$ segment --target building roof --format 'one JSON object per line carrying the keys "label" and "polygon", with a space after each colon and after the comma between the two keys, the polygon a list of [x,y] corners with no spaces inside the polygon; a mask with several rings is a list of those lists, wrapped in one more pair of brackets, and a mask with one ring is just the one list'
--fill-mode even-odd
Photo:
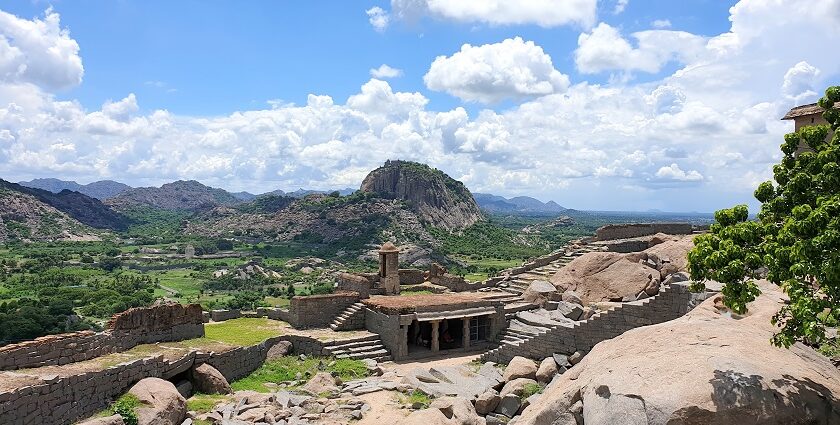
{"label": "building roof", "polygon": [[[805,116],[817,114],[821,114],[824,110],[816,103],[811,103],[813,104],[809,104],[793,107],[781,120],[790,120],[801,116]],[[840,102],[836,102],[834,106],[835,110],[836,109],[840,108]]]}
{"label": "building roof", "polygon": [[391,242],[387,240],[381,247],[379,251],[381,253],[399,252],[398,248]]}
{"label": "building roof", "polygon": [[429,294],[405,296],[376,296],[362,301],[368,308],[388,314],[407,314],[421,312],[456,310],[467,308],[484,307],[491,306],[497,303],[491,295],[474,293],[445,293],[441,294]]}

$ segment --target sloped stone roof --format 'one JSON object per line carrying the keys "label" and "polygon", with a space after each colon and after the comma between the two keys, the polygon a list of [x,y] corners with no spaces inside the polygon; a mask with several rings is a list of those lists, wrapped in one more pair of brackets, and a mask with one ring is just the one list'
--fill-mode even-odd
{"label": "sloped stone roof", "polygon": [[[821,114],[823,110],[817,103],[808,104],[794,107],[781,119],[783,120],[788,120],[796,118],[796,117],[805,116],[816,114]],[[840,108],[840,102],[836,102],[834,106],[835,110],[836,109]]]}

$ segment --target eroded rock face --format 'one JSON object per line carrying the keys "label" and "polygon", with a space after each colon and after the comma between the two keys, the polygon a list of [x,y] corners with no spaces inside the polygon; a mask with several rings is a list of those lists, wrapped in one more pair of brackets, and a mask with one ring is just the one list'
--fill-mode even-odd
{"label": "eroded rock face", "polygon": [[409,201],[412,207],[424,221],[449,230],[462,229],[482,220],[482,215],[472,195],[464,185],[438,170],[433,169],[424,164],[404,161],[388,161],[385,165],[372,171],[362,182],[360,191],[371,193],[384,197]]}
{"label": "eroded rock face", "polygon": [[129,393],[137,397],[142,404],[136,411],[139,425],[180,425],[186,416],[186,401],[171,382],[158,378],[146,378],[141,380],[130,389]]}
{"label": "eroded rock face", "polygon": [[266,356],[266,361],[274,360],[288,355],[293,351],[293,344],[291,341],[287,341],[283,340],[285,341],[280,341],[273,345],[269,350]]}
{"label": "eroded rock face", "polygon": [[524,411],[516,425],[571,423],[575,414],[580,414],[587,425],[615,423],[682,424],[840,424],[840,371],[827,359],[804,345],[796,344],[789,349],[774,347],[769,342],[775,330],[769,319],[782,305],[783,297],[778,288],[761,281],[762,296],[749,305],[749,314],[739,319],[721,314],[715,307],[715,298],[709,299],[683,317],[666,323],[634,329],[597,345],[576,365],[546,388],[544,395]]}

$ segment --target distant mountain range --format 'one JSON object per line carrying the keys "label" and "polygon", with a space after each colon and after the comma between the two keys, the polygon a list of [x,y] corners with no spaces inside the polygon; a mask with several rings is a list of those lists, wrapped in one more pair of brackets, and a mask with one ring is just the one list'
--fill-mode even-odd
{"label": "distant mountain range", "polygon": [[108,180],[98,181],[83,185],[73,181],[68,181],[52,178],[42,178],[29,181],[22,181],[18,183],[22,186],[49,191],[49,192],[58,193],[64,190],[74,191],[101,200],[107,199],[115,196],[131,188],[130,186],[116,181]]}
{"label": "distant mountain range", "polygon": [[[110,180],[97,181],[87,184],[80,184],[74,181],[69,181],[52,178],[40,178],[27,181],[22,181],[17,183],[25,187],[44,190],[55,193],[65,190],[78,192],[96,199],[103,200],[115,197],[134,188],[126,184]],[[248,202],[252,201],[258,197],[267,196],[286,196],[294,198],[301,198],[311,194],[327,194],[335,191],[310,190],[301,188],[291,192],[285,192],[280,189],[260,194],[255,194],[245,191],[227,193],[239,201]],[[174,183],[182,183],[186,181],[180,181],[167,184],[159,188],[136,188],[150,196],[150,189],[163,189],[170,192],[177,191],[188,193],[192,190],[204,191],[205,189],[219,190],[194,181],[188,182],[197,183],[203,187],[183,185],[168,186]],[[337,189],[340,195],[344,196],[354,193],[357,189],[351,188]],[[136,190],[132,197],[138,197]],[[216,196],[224,196],[216,191]]]}
{"label": "distant mountain range", "polygon": [[542,214],[549,213],[560,213],[569,210],[552,201],[542,202],[532,197],[522,196],[507,198],[490,194],[474,193],[473,195],[480,208],[485,211],[495,213],[538,213]]}

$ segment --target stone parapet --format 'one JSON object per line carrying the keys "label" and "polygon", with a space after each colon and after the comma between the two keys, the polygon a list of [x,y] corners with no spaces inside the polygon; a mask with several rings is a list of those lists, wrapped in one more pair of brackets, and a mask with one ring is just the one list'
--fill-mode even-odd
{"label": "stone parapet", "polygon": [[87,331],[45,336],[34,340],[0,347],[0,370],[10,370],[73,363],[112,353],[125,351],[140,344],[190,339],[204,336],[203,314],[200,305],[183,305],[171,303],[141,308],[133,308],[113,316],[109,322],[105,331],[98,333]]}
{"label": "stone parapet", "polygon": [[655,297],[621,304],[605,312],[599,313],[588,319],[567,325],[555,325],[548,331],[516,344],[504,344],[482,355],[482,361],[493,361],[499,363],[508,363],[514,356],[523,356],[538,360],[548,357],[556,353],[570,354],[579,350],[586,352],[599,342],[613,338],[633,328],[664,322],[678,318],[692,309],[707,297],[709,293],[693,293],[689,291],[690,282],[680,282],[664,286]]}

